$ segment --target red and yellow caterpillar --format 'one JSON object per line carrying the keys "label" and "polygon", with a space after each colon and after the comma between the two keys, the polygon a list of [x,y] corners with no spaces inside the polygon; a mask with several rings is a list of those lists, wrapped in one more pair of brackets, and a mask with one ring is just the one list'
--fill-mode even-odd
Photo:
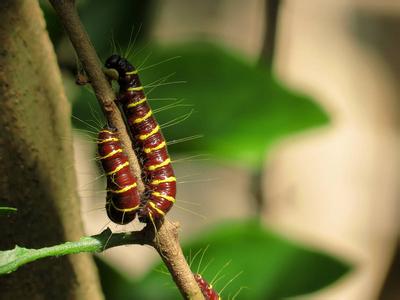
{"label": "red and yellow caterpillar", "polygon": [[113,55],[107,59],[105,65],[107,69],[114,69],[118,72],[118,76],[119,91],[118,100],[122,105],[123,112],[127,120],[128,126],[133,137],[133,141],[137,155],[143,162],[143,178],[146,188],[146,193],[144,203],[139,212],[139,219],[145,222],[157,220],[163,218],[170,209],[175,201],[176,191],[176,180],[167,149],[165,140],[158,124],[154,117],[145,95],[138,75],[138,71],[124,58],[117,55]]}
{"label": "red and yellow caterpillar", "polygon": [[221,300],[221,298],[217,292],[213,289],[212,285],[207,282],[200,274],[196,273],[195,275],[194,273],[194,277],[201,290],[203,295],[206,300]]}
{"label": "red and yellow caterpillar", "polygon": [[135,217],[139,208],[140,202],[140,196],[137,187],[137,182],[136,178],[132,173],[129,167],[129,162],[127,156],[123,150],[116,131],[106,126],[99,132],[97,143],[98,147],[99,158],[107,177],[107,194],[106,209],[108,217],[115,223],[120,224],[126,224],[132,221]]}

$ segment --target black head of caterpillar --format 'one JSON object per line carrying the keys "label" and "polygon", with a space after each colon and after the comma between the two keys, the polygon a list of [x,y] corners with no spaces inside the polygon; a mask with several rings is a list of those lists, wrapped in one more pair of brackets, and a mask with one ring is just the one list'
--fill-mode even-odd
{"label": "black head of caterpillar", "polygon": [[116,54],[113,54],[106,60],[105,65],[106,68],[115,69],[120,73],[126,73],[124,72],[134,71],[134,67],[124,58]]}
{"label": "black head of caterpillar", "polygon": [[130,85],[132,86],[138,84],[139,84],[138,79],[136,81],[136,77],[130,78],[125,82],[124,77],[127,74],[137,74],[137,71],[133,65],[129,63],[130,62],[126,59],[117,54],[113,54],[107,59],[105,63],[105,67],[108,69],[113,69],[117,71],[119,76],[118,81],[120,85],[125,83]]}

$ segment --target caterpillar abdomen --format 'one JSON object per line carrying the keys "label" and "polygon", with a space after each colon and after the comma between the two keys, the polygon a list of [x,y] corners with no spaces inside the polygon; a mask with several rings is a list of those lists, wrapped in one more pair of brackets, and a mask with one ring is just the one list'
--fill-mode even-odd
{"label": "caterpillar abdomen", "polygon": [[217,292],[213,289],[212,285],[207,282],[200,274],[196,273],[195,275],[194,273],[194,277],[201,290],[203,295],[206,300],[221,300],[221,298]]}
{"label": "caterpillar abdomen", "polygon": [[140,196],[137,187],[137,182],[136,178],[129,168],[129,162],[127,157],[122,148],[121,144],[115,131],[105,126],[99,133],[97,142],[99,157],[107,178],[107,193],[106,208],[108,217],[115,223],[120,224],[126,224],[132,221],[135,217],[139,208],[140,200]]}
{"label": "caterpillar abdomen", "polygon": [[122,104],[123,111],[126,117],[129,128],[134,139],[135,150],[143,162],[143,178],[146,186],[146,190],[148,197],[139,212],[139,219],[143,221],[158,219],[162,218],[170,209],[175,201],[176,191],[176,180],[169,155],[166,146],[166,142],[161,132],[160,127],[154,117],[145,95],[136,69],[125,59],[117,55],[112,55],[106,62],[105,67],[117,70],[119,75],[118,82],[120,87],[119,96],[119,100]]}

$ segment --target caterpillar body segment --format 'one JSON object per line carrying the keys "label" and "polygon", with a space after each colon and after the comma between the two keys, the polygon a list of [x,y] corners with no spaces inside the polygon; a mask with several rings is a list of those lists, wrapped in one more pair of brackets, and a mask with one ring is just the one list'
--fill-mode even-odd
{"label": "caterpillar body segment", "polygon": [[139,212],[139,220],[146,222],[162,219],[171,208],[175,201],[176,191],[176,180],[167,149],[165,139],[149,105],[143,90],[137,71],[126,59],[116,55],[112,55],[106,62],[105,66],[109,69],[115,69],[119,76],[118,81],[120,89],[119,91],[118,100],[122,105],[123,112],[126,118],[128,126],[133,137],[133,142],[137,155],[142,160],[143,174],[143,179],[146,186],[146,197]]}
{"label": "caterpillar body segment", "polygon": [[219,294],[213,289],[212,285],[207,282],[200,274],[196,273],[195,272],[194,277],[201,290],[203,295],[206,300],[221,300],[221,298]]}
{"label": "caterpillar body segment", "polygon": [[108,217],[115,223],[120,224],[126,224],[132,221],[135,217],[139,209],[140,201],[140,196],[137,187],[137,182],[136,178],[129,168],[129,163],[127,155],[123,150],[116,131],[106,126],[99,132],[97,141],[99,157],[107,178],[107,192],[106,209]]}

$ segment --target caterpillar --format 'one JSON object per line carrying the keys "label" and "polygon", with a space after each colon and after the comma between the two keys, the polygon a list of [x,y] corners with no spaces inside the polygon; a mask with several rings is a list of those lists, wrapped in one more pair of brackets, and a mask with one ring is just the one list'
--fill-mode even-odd
{"label": "caterpillar", "polygon": [[139,208],[140,202],[140,196],[138,191],[136,178],[132,173],[129,167],[129,162],[127,156],[123,150],[117,134],[116,130],[106,126],[99,132],[97,141],[99,157],[103,168],[107,177],[107,188],[106,209],[109,219],[115,223],[123,225],[132,221],[135,217]]}
{"label": "caterpillar", "polygon": [[217,292],[213,289],[212,285],[207,282],[200,274],[196,273],[195,272],[194,277],[201,290],[203,295],[206,300],[221,300],[221,298]]}
{"label": "caterpillar", "polygon": [[119,94],[117,99],[122,106],[122,109],[127,121],[128,126],[132,135],[136,153],[143,162],[143,179],[146,186],[146,198],[139,212],[139,220],[145,222],[162,219],[171,208],[175,201],[176,191],[176,180],[169,155],[166,146],[166,142],[158,124],[154,117],[143,90],[138,74],[138,70],[125,59],[118,55],[114,54],[106,60],[105,67],[108,69],[115,69],[118,73]]}

